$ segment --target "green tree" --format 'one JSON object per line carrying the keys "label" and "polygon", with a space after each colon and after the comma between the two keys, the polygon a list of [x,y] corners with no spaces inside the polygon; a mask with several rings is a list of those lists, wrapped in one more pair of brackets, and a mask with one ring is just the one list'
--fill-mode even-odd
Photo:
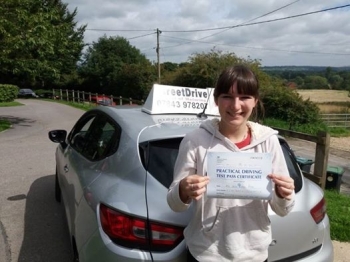
{"label": "green tree", "polygon": [[319,76],[315,75],[308,75],[310,76],[306,76],[304,80],[304,88],[307,89],[327,89],[329,88],[327,79],[324,77]]}
{"label": "green tree", "polygon": [[[161,64],[161,82],[162,84],[167,83],[171,83],[173,80],[176,72],[180,66],[179,64],[170,62],[165,62]],[[155,66],[157,66],[156,64]],[[158,71],[158,68],[157,69]]]}
{"label": "green tree", "polygon": [[340,72],[339,75],[342,79],[342,81],[339,86],[339,89],[344,90],[348,90],[350,94],[350,72],[348,72],[342,71],[344,72]]}
{"label": "green tree", "polygon": [[304,84],[304,79],[302,77],[298,76],[294,79],[294,82],[299,86],[297,87],[302,88]]}
{"label": "green tree", "polygon": [[181,86],[194,87],[201,88],[214,87],[216,83],[219,74],[225,67],[240,63],[245,64],[253,70],[259,80],[261,91],[261,98],[265,108],[266,116],[272,118],[283,120],[288,122],[291,128],[304,124],[314,123],[318,121],[319,112],[317,106],[310,101],[303,101],[301,96],[294,91],[283,86],[284,79],[277,77],[271,77],[261,70],[260,63],[258,60],[245,59],[237,57],[234,53],[226,53],[212,49],[209,53],[202,53],[191,56],[188,63],[178,68],[172,81],[166,84]]}
{"label": "green tree", "polygon": [[331,67],[327,67],[325,71],[325,76],[328,81],[329,81],[332,75],[333,75],[333,71]]}
{"label": "green tree", "polygon": [[217,79],[222,70],[227,67],[236,64],[247,64],[258,76],[260,83],[262,86],[271,84],[271,78],[265,73],[259,69],[260,65],[258,60],[245,59],[238,57],[233,53],[219,51],[214,49],[207,53],[198,53],[190,56],[188,63],[182,65],[176,72],[171,80],[166,83],[179,86],[197,87],[201,88],[214,87]]}
{"label": "green tree", "polygon": [[168,72],[166,71],[170,72],[169,71],[171,72],[176,71],[179,66],[177,63],[167,62],[165,62],[161,64],[162,70]]}
{"label": "green tree", "polygon": [[78,10],[71,12],[67,9],[67,4],[63,4],[60,0],[0,0],[0,48],[1,52],[0,59],[0,74],[2,81],[22,85],[37,87],[50,85],[62,81],[63,75],[68,75],[76,69],[76,64],[79,60],[84,45],[83,40],[83,35],[85,30],[85,26],[78,27],[74,20]]}
{"label": "green tree", "polygon": [[329,81],[328,79],[330,86],[331,84],[332,89],[341,89],[341,85],[343,81],[343,78],[337,74],[334,74],[330,76]]}
{"label": "green tree", "polygon": [[131,97],[135,99],[143,99],[148,92],[156,78],[156,73],[155,68],[147,58],[138,49],[133,46],[123,37],[104,37],[99,38],[98,42],[93,42],[89,47],[83,57],[83,60],[79,69],[79,74],[84,80],[83,82],[84,90],[112,95],[127,97]]}

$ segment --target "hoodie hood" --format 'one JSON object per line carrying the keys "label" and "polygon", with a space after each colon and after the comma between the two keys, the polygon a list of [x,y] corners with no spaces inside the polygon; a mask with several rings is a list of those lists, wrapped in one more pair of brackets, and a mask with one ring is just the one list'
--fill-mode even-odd
{"label": "hoodie hood", "polygon": [[[265,141],[270,137],[278,134],[278,131],[271,128],[267,126],[259,124],[259,123],[248,121],[247,124],[251,131],[252,139],[250,145],[247,147],[253,147]],[[223,139],[225,137],[220,133],[219,129],[219,125],[220,120],[216,118],[208,120],[207,120],[203,122],[200,126],[200,127],[219,139]]]}

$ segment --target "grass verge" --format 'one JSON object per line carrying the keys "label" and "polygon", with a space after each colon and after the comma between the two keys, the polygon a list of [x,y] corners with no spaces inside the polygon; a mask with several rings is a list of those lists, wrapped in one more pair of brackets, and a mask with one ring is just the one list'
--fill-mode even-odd
{"label": "grass verge", "polygon": [[64,104],[72,107],[80,109],[86,111],[88,110],[96,107],[96,105],[88,103],[82,103],[72,102],[60,100],[45,99],[41,99],[41,100],[53,102]]}
{"label": "grass verge", "polygon": [[345,194],[340,194],[334,190],[325,190],[325,196],[327,207],[327,213],[329,217],[330,221],[331,235],[331,239],[343,242],[350,242],[350,196]]}
{"label": "grass verge", "polygon": [[24,105],[16,101],[11,101],[13,102],[0,102],[0,107],[7,107],[18,106],[22,106]]}
{"label": "grass verge", "polygon": [[0,132],[1,132],[9,128],[10,128],[11,124],[9,121],[0,119]]}
{"label": "grass verge", "polygon": [[[0,132],[1,132],[11,127],[11,123],[9,121],[2,119],[0,119]],[[15,101],[11,101],[13,102],[0,102],[0,107],[8,107],[17,106],[21,106],[24,105],[20,103]]]}

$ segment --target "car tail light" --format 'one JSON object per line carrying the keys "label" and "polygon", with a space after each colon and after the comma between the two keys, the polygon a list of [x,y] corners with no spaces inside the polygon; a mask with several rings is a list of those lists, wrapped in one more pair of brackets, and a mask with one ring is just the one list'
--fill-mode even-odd
{"label": "car tail light", "polygon": [[131,248],[137,248],[145,250],[162,251],[168,251],[174,248],[183,238],[183,229],[185,228],[167,225],[150,221],[150,226],[149,224],[151,241],[149,240],[146,220],[131,216],[115,210],[101,204],[100,207],[100,218],[103,230],[111,239],[116,244]]}
{"label": "car tail light", "polygon": [[323,199],[322,197],[321,201],[310,210],[311,215],[316,223],[318,224],[319,223],[322,221],[326,214],[326,205],[324,197]]}

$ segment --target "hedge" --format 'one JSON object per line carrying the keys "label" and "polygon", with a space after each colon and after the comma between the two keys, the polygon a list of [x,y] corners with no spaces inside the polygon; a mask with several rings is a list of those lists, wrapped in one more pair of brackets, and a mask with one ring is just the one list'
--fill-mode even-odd
{"label": "hedge", "polygon": [[19,90],[19,88],[18,87],[14,85],[4,84],[0,84],[0,102],[9,102],[14,101],[15,98],[16,100]]}

